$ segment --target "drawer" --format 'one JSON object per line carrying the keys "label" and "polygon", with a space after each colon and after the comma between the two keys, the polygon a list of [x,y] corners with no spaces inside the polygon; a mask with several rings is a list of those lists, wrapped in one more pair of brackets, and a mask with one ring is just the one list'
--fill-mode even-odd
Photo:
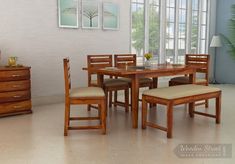
{"label": "drawer", "polygon": [[30,79],[30,72],[27,68],[26,70],[12,70],[0,71],[0,81],[6,81],[21,80],[25,80]]}
{"label": "drawer", "polygon": [[17,81],[5,82],[0,82],[0,92],[16,91],[25,90],[29,90],[30,88],[30,80],[25,80],[21,81]]}
{"label": "drawer", "polygon": [[10,113],[22,111],[26,110],[30,110],[31,108],[31,102],[29,99],[28,101],[24,101],[12,103],[6,103],[0,104],[0,114]]}
{"label": "drawer", "polygon": [[0,93],[0,103],[7,102],[17,101],[26,100],[30,99],[31,95],[30,97],[30,91],[28,90],[24,91],[20,91],[10,92],[4,92]]}

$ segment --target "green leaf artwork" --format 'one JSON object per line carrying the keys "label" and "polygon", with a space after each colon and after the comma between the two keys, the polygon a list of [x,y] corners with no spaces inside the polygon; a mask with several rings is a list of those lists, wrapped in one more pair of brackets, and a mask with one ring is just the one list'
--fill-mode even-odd
{"label": "green leaf artwork", "polygon": [[58,0],[59,10],[59,27],[76,28],[78,28],[78,0]]}
{"label": "green leaf artwork", "polygon": [[235,60],[235,4],[231,6],[231,9],[232,15],[231,19],[229,19],[228,27],[229,29],[229,35],[228,37],[222,34],[221,35],[222,40],[228,51],[227,52],[231,55],[234,60]]}
{"label": "green leaf artwork", "polygon": [[103,3],[103,29],[118,29],[119,25],[119,9],[118,5],[117,5],[113,3]]}

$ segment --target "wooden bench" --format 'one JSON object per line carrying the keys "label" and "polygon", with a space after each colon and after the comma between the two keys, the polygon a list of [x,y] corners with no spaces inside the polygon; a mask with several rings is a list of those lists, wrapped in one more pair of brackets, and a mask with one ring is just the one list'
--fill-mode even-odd
{"label": "wooden bench", "polygon": [[[147,125],[148,126],[162,130],[167,132],[167,136],[168,138],[172,138],[173,116],[173,106],[176,105],[189,103],[189,113],[190,117],[194,117],[194,114],[197,114],[205,116],[214,118],[216,119],[216,123],[219,124],[220,123],[221,111],[221,90],[218,88],[207,86],[197,85],[193,84],[189,84],[187,85],[183,85],[175,86],[164,88],[159,88],[148,90],[143,92],[142,101],[142,128],[145,129]],[[167,127],[163,127],[151,122],[147,122],[147,103],[159,104],[166,105],[167,107]],[[195,108],[195,101],[212,99],[210,98],[215,98],[216,100],[216,113],[215,115],[199,112],[194,110]]]}

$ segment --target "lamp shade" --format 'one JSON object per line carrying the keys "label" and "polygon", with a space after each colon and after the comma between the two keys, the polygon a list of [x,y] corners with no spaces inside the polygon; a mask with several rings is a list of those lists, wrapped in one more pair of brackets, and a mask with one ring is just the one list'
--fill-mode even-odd
{"label": "lamp shade", "polygon": [[221,41],[220,36],[216,35],[214,35],[211,41],[210,46],[211,47],[221,47],[222,46],[222,42]]}

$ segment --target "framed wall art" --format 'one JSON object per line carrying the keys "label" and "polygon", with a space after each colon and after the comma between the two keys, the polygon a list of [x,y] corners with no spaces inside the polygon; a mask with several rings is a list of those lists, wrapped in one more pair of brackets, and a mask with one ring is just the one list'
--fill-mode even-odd
{"label": "framed wall art", "polygon": [[95,29],[99,28],[99,1],[97,0],[82,0],[82,28]]}
{"label": "framed wall art", "polygon": [[104,2],[103,5],[103,29],[106,29],[115,30],[119,29],[119,6],[117,4],[109,2]]}
{"label": "framed wall art", "polygon": [[58,11],[59,27],[70,28],[78,28],[79,24],[78,23],[78,0],[58,0]]}

